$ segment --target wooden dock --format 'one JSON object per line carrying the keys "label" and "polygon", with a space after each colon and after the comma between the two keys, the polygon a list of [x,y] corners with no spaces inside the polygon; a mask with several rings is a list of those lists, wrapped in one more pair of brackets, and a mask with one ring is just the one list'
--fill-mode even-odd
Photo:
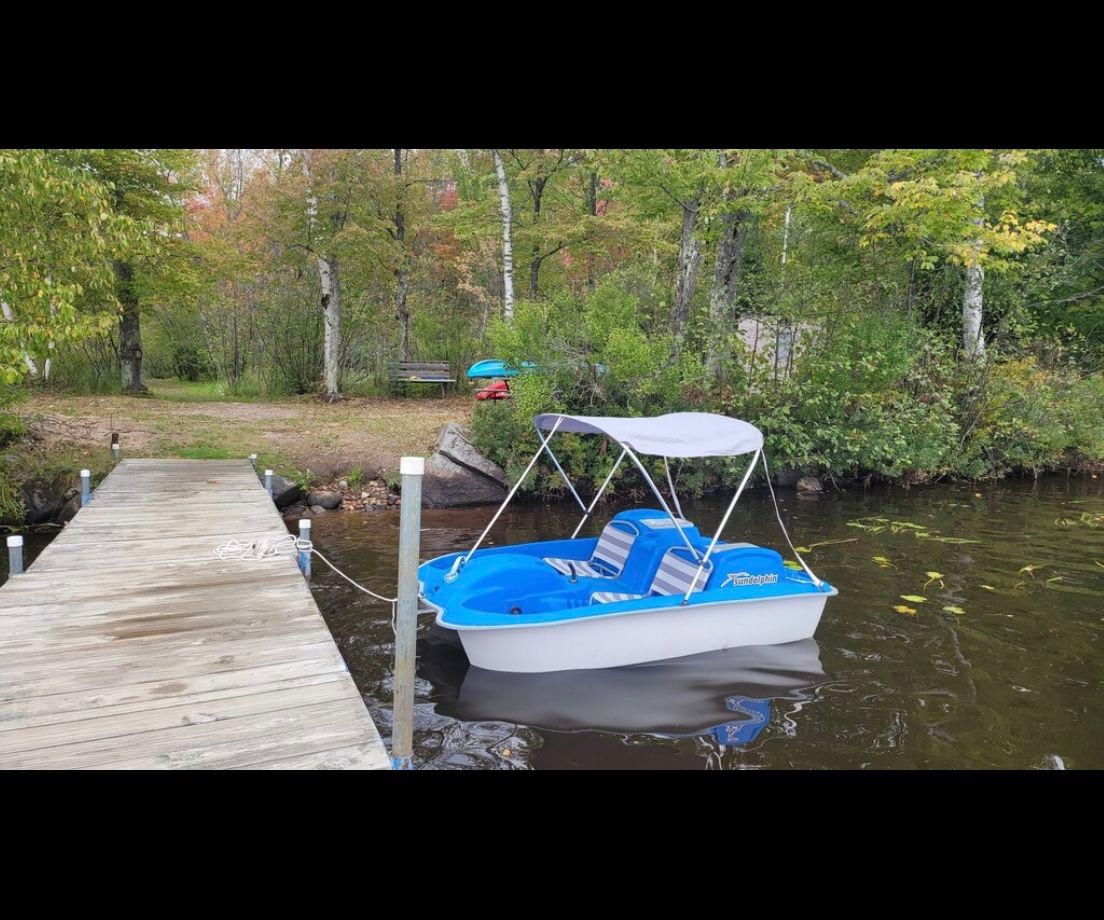
{"label": "wooden dock", "polygon": [[13,577],[0,589],[0,768],[94,769],[223,768],[278,769],[325,768],[389,769],[389,755],[291,553],[260,561],[218,560],[212,551],[220,542],[286,535],[287,529],[248,461],[124,460],[104,480],[89,503],[21,576]]}

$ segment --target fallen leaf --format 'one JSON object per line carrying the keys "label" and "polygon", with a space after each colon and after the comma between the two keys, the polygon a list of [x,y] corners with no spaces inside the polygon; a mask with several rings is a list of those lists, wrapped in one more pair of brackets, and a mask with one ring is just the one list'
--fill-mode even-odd
{"label": "fallen leaf", "polygon": [[1047,579],[1045,584],[1051,584],[1063,580],[1063,576],[1058,575]]}
{"label": "fallen leaf", "polygon": [[808,547],[801,546],[793,549],[797,553],[808,553],[812,550]]}
{"label": "fallen leaf", "polygon": [[917,609],[903,605],[893,605],[892,609],[899,613],[904,614],[916,615]]}
{"label": "fallen leaf", "polygon": [[945,588],[945,584],[942,580],[943,576],[941,572],[929,571],[925,573],[928,577],[928,580],[923,587],[925,588],[934,581],[938,580],[941,588]]}
{"label": "fallen leaf", "polygon": [[901,599],[914,603],[927,603],[927,598],[923,596],[919,595],[900,595]]}
{"label": "fallen leaf", "polygon": [[943,611],[958,615],[965,615],[966,611],[959,606],[951,605],[941,607]]}
{"label": "fallen leaf", "polygon": [[785,560],[783,564],[787,568],[793,570],[801,571],[802,567],[799,563],[794,560]]}
{"label": "fallen leaf", "polygon": [[980,588],[990,591],[996,591],[997,589],[992,586],[983,584],[979,586],[982,587]]}

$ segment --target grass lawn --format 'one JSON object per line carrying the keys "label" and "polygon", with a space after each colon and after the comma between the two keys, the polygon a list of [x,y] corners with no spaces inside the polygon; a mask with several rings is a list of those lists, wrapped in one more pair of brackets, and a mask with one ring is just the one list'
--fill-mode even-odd
{"label": "grass lawn", "polygon": [[260,468],[271,467],[281,473],[323,481],[360,469],[366,478],[395,475],[400,455],[430,455],[440,428],[449,421],[469,423],[473,404],[471,396],[352,397],[333,405],[309,396],[269,401],[244,401],[227,397],[217,382],[188,383],[174,380],[148,380],[149,397],[33,393],[15,409],[28,423],[30,434],[15,448],[17,468],[52,473],[71,473],[85,467],[104,473],[110,466],[110,434],[117,430],[124,457],[172,457],[198,459],[244,458],[257,452]]}

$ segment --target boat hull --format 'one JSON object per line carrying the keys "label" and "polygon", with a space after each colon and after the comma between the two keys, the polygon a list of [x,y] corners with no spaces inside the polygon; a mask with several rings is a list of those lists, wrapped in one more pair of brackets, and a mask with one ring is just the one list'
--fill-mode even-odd
{"label": "boat hull", "polygon": [[[829,592],[747,600],[727,600],[608,616],[596,616],[542,624],[456,629],[471,665],[489,670],[530,673],[616,667],[657,661],[744,646],[784,644],[813,637],[828,598],[838,593],[833,589]],[[452,628],[438,617],[438,625]]]}

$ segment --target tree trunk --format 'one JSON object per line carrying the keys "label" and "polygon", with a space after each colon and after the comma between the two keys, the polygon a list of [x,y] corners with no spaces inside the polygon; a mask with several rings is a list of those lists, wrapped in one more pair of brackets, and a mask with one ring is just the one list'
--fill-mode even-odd
{"label": "tree trunk", "polygon": [[742,263],[747,232],[746,214],[742,212],[733,212],[724,215],[722,222],[722,232],[718,240],[715,260],[713,281],[710,296],[710,323],[706,364],[710,375],[716,379],[723,373],[726,354],[726,344],[728,337],[735,329],[734,325],[738,318],[733,309]]}
{"label": "tree trunk", "polygon": [[[587,191],[587,207],[588,213],[592,218],[597,218],[598,186],[598,172],[591,169]],[[593,292],[597,285],[596,259],[592,251],[587,258],[587,274],[586,285],[588,291]]]}
{"label": "tree trunk", "polygon": [[491,149],[494,161],[498,182],[503,231],[503,317],[508,322],[512,321],[514,309],[514,289],[512,239],[512,221],[509,189],[501,155],[497,149]]}
{"label": "tree trunk", "polygon": [[[532,246],[528,296],[530,300],[535,300],[538,294],[538,286],[539,274],[543,259],[540,253],[540,239],[535,239]],[[533,205],[533,223],[534,231],[540,220],[543,192],[548,178],[538,176],[531,184],[531,193]]]}
{"label": "tree trunk", "polygon": [[117,295],[122,305],[122,312],[120,316],[120,342],[119,355],[122,389],[123,393],[145,393],[149,391],[142,381],[141,367],[143,354],[142,349],[139,307],[138,299],[133,286],[133,268],[127,263],[115,261],[114,265],[117,281]]}
{"label": "tree trunk", "polygon": [[698,198],[682,204],[682,230],[676,272],[674,303],[671,318],[671,328],[676,340],[676,349],[680,348],[688,321],[701,259],[701,249],[700,242],[695,233],[700,203]]}
{"label": "tree trunk", "polygon": [[[979,361],[985,359],[985,344],[982,332],[983,306],[983,288],[984,272],[980,262],[982,243],[980,239],[975,241],[972,258],[966,269],[966,283],[963,302],[962,324],[963,328],[963,347],[968,360]],[[980,215],[971,222],[980,227],[983,221]],[[984,197],[979,207],[984,209]]]}
{"label": "tree trunk", "polygon": [[407,306],[407,277],[405,239],[404,189],[401,185],[402,166],[401,149],[394,148],[394,173],[398,181],[395,216],[395,238],[399,247],[399,260],[395,270],[396,290],[395,298],[397,315],[400,325],[400,337],[399,352],[401,361],[409,361],[410,316]]}
{"label": "tree trunk", "polygon": [[340,370],[341,325],[341,296],[337,258],[318,255],[318,268],[321,287],[321,304],[324,316],[324,374],[325,396],[328,401],[333,402],[341,399],[339,384]]}

